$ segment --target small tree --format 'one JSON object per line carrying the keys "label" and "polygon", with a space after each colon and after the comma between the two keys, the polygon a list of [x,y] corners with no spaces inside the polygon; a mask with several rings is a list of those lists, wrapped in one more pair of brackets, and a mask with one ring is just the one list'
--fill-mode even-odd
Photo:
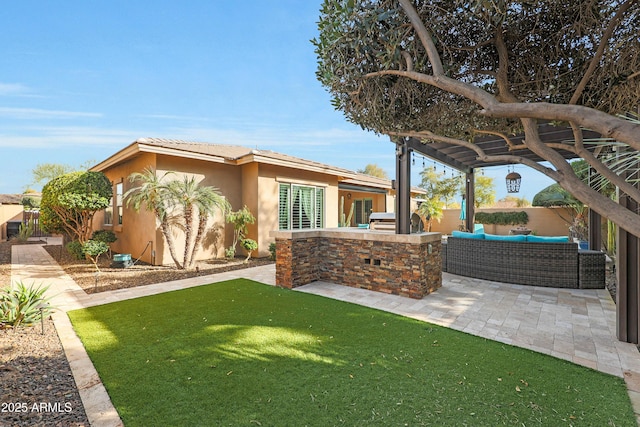
{"label": "small tree", "polygon": [[98,262],[100,255],[101,255],[109,251],[109,246],[106,242],[97,240],[88,240],[82,245],[82,250],[86,257],[92,262],[96,269],[95,280],[95,287],[97,288],[98,281],[100,273]]}
{"label": "small tree", "polygon": [[83,244],[89,239],[93,229],[93,218],[96,212],[105,209],[110,203],[112,195],[112,186],[108,178],[101,172],[72,172],[55,178],[44,186],[41,204],[41,214],[40,219],[43,230],[54,233],[64,233]]}
{"label": "small tree", "polygon": [[235,212],[231,212],[227,213],[226,220],[229,223],[233,224],[234,228],[234,235],[232,245],[224,252],[228,258],[234,258],[235,256],[237,243],[245,240],[248,225],[255,223],[255,218],[247,207],[245,205],[243,208]]}
{"label": "small tree", "polygon": [[423,201],[420,205],[418,209],[418,213],[421,217],[424,224],[425,222],[425,230],[430,233],[432,226],[434,220],[440,221],[443,215],[443,201],[433,198],[435,199],[427,199]]}
{"label": "small tree", "polygon": [[247,256],[244,262],[248,262],[251,256],[252,252],[258,249],[258,245],[256,241],[252,239],[243,239],[241,242],[242,247],[247,251]]}
{"label": "small tree", "polygon": [[375,164],[368,164],[361,170],[359,170],[356,172],[361,173],[375,177],[386,179],[388,179],[388,175],[384,169],[383,169],[379,166]]}
{"label": "small tree", "polygon": [[433,204],[437,201],[441,202],[445,207],[452,203],[456,195],[460,192],[460,188],[462,184],[462,177],[458,175],[457,176],[447,177],[444,172],[439,173],[434,167],[425,167],[420,174],[421,174],[422,181],[418,186],[426,190],[426,197]]}

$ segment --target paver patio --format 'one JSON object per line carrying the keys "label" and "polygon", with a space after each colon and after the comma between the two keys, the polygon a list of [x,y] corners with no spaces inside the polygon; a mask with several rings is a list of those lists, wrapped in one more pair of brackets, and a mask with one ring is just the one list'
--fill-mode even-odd
{"label": "paver patio", "polygon": [[[555,289],[497,283],[443,273],[443,287],[421,300],[417,300],[324,282],[313,282],[296,290],[363,305],[448,327],[475,335],[544,353],[624,378],[637,416],[640,414],[640,353],[635,345],[618,341],[615,332],[616,307],[607,290]],[[271,285],[275,285],[275,265],[270,265],[151,285],[87,295],[40,245],[14,245],[12,249],[12,280],[49,284],[53,302],[61,310],[54,315],[54,321],[77,384],[83,404],[91,425],[109,427],[122,425],[97,374],[65,313],[70,310],[113,302],[242,277]]]}

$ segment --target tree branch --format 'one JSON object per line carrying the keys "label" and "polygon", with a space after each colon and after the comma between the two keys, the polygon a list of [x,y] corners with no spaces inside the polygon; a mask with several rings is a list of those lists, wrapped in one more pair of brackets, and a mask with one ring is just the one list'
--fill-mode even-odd
{"label": "tree branch", "polygon": [[384,70],[366,74],[365,78],[390,75],[406,77],[438,88],[451,93],[465,97],[479,105],[484,109],[479,113],[492,117],[523,119],[527,118],[570,122],[574,122],[585,128],[598,132],[604,137],[608,137],[627,144],[635,150],[640,151],[640,140],[636,137],[640,132],[640,125],[628,121],[591,108],[578,105],[554,104],[544,102],[528,103],[519,102],[509,103],[501,103],[491,94],[471,84],[452,79],[445,76],[433,76],[413,71],[389,70]]}
{"label": "tree branch", "polygon": [[582,130],[574,123],[570,123],[576,144],[576,154],[582,158],[598,172],[598,173],[635,200],[640,200],[640,190],[615,173],[584,147],[582,134]]}
{"label": "tree branch", "polygon": [[444,71],[441,60],[434,43],[433,44],[432,36],[422,21],[419,15],[413,6],[410,0],[398,0],[407,15],[421,42],[427,53],[432,69],[434,76],[444,75]]}
{"label": "tree branch", "polygon": [[498,52],[499,63],[498,70],[496,77],[496,82],[498,87],[499,101],[501,97],[505,102],[518,102],[517,98],[513,94],[509,86],[508,73],[509,62],[508,57],[508,50],[505,44],[503,34],[501,28],[496,28],[496,34],[495,39],[496,43],[495,46]]}
{"label": "tree branch", "polygon": [[619,24],[624,14],[637,0],[628,0],[621,5],[614,16],[609,23],[601,39],[595,54],[590,63],[589,66],[578,85],[572,97],[569,102],[569,104],[577,104],[587,84],[600,62],[606,47],[615,29]]}

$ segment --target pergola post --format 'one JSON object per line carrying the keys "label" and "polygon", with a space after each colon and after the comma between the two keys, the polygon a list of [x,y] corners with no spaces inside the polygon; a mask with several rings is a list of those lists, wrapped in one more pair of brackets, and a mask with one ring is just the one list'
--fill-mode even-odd
{"label": "pergola post", "polygon": [[475,180],[474,169],[470,169],[470,171],[465,174],[465,185],[466,211],[465,226],[468,231],[473,232],[474,230],[475,201]]}
{"label": "pergola post", "polygon": [[[640,343],[640,264],[638,260],[640,256],[640,239],[618,226],[617,245],[617,255],[616,259],[617,267],[617,287],[616,292],[617,302],[616,306],[617,322],[617,338],[622,341],[636,344]],[[624,193],[619,192],[619,203],[631,211],[638,212],[640,204]],[[636,181],[636,187],[640,188],[640,183]]]}
{"label": "pergola post", "polygon": [[[600,214],[589,208],[588,215],[588,226],[589,234],[588,238],[590,250],[596,250],[600,251],[602,247],[602,218]],[[594,168],[589,168],[589,183],[593,189],[591,178],[594,172]]]}
{"label": "pergola post", "polygon": [[410,219],[411,215],[410,202],[411,172],[411,157],[412,149],[409,148],[407,139],[403,138],[393,142],[397,143],[396,144],[396,234],[410,234],[411,230],[411,224]]}

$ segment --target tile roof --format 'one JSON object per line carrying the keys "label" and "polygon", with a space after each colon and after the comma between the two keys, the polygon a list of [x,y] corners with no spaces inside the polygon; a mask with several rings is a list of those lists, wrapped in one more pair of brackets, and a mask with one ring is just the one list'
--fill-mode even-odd
{"label": "tile roof", "polygon": [[145,144],[182,151],[221,157],[230,161],[238,161],[246,157],[253,156],[256,160],[263,159],[271,159],[294,163],[295,164],[318,167],[324,169],[328,169],[345,174],[352,175],[356,173],[350,170],[292,156],[269,150],[255,149],[248,147],[236,145],[218,144],[158,138],[140,138],[136,142],[140,144]]}
{"label": "tile roof", "polygon": [[[387,189],[391,189],[391,181],[356,172],[351,170],[272,151],[237,145],[220,144],[172,139],[146,137],[138,139],[125,148],[92,168],[92,170],[103,170],[141,151],[148,151],[170,155],[190,157],[238,165],[253,162],[273,164],[305,170],[318,172],[338,176],[341,182],[357,185],[361,185]],[[419,193],[423,190],[413,187],[412,191]]]}
{"label": "tile roof", "polygon": [[23,197],[23,195],[19,194],[0,194],[0,204],[21,204]]}

